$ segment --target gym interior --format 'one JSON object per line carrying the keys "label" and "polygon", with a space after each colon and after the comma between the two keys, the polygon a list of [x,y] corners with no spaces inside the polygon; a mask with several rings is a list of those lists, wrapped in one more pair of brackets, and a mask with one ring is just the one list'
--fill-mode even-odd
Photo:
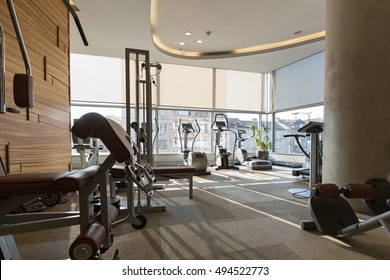
{"label": "gym interior", "polygon": [[162,260],[390,260],[390,32],[389,1],[322,1],[259,1],[138,0],[114,1],[61,0],[45,1],[0,0],[0,29],[1,44],[0,169],[0,242],[2,259],[47,260],[89,259]]}

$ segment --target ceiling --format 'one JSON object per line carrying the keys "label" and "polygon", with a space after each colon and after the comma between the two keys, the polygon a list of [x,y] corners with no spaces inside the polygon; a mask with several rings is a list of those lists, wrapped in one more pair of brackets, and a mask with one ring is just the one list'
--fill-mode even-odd
{"label": "ceiling", "polygon": [[[321,0],[163,0],[74,0],[79,10],[78,15],[89,43],[85,46],[74,23],[71,18],[71,52],[85,54],[124,58],[125,48],[150,50],[151,61],[245,71],[267,73],[296,61],[324,50],[325,10],[325,1]],[[192,32],[191,37],[184,34],[188,31]],[[202,39],[202,43],[196,42]]]}

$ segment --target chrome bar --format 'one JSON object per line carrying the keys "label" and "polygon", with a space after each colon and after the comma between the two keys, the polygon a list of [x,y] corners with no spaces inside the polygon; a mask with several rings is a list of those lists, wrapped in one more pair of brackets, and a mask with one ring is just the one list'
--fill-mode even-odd
{"label": "chrome bar", "polygon": [[18,21],[14,6],[12,0],[7,0],[7,4],[10,14],[11,18],[17,38],[17,39],[19,46],[24,62],[26,71],[26,75],[31,76],[32,74],[31,66],[27,52],[23,38]]}
{"label": "chrome bar", "polygon": [[5,34],[3,28],[3,27],[0,22],[0,113],[4,114],[5,112],[6,114],[6,101],[5,82]]}
{"label": "chrome bar", "polygon": [[75,22],[81,36],[84,44],[86,46],[88,46],[88,42],[83,29],[80,21],[75,11],[71,5],[68,0],[63,0],[63,2],[72,16],[73,16]]}

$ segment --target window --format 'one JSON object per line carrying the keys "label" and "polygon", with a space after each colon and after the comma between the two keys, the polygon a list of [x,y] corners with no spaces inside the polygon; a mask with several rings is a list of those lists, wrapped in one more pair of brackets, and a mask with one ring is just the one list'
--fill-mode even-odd
{"label": "window", "polygon": [[[257,149],[248,124],[263,125],[268,128],[273,139],[273,151],[277,153],[285,153],[302,154],[293,138],[285,138],[284,135],[296,133],[299,128],[310,120],[323,120],[323,106],[315,106],[323,102],[323,52],[313,56],[267,74],[167,64],[163,64],[161,71],[152,70],[152,105],[153,109],[152,138],[155,153],[182,153],[186,139],[188,147],[200,152],[214,152],[216,144],[216,130],[211,128],[214,114],[224,114],[227,118],[230,130],[221,135],[220,144],[231,152],[239,145],[250,153],[254,153]],[[126,129],[125,88],[124,59],[71,54],[71,98],[72,102],[71,115],[73,120],[88,112],[93,111],[114,119]],[[182,123],[191,123],[196,132],[186,135],[178,132],[180,119]],[[141,83],[140,88],[141,108],[139,112],[139,123],[143,123],[146,115],[142,108],[144,87],[145,83]],[[135,91],[134,72],[130,80],[132,106],[134,105]],[[135,121],[135,111],[132,107],[130,121]],[[307,139],[301,139],[304,147],[308,145]],[[195,119],[199,122],[200,132],[195,136],[199,129],[196,124]],[[135,138],[134,131],[130,130],[131,137]],[[155,121],[155,116],[158,116],[158,127]],[[134,63],[131,59],[130,63],[134,69]],[[236,134],[240,139],[236,140]]]}
{"label": "window", "polygon": [[[206,112],[175,110],[158,109],[158,114],[159,118],[158,121],[159,125],[158,140],[158,153],[181,153],[185,145],[185,140],[187,140],[187,147],[191,148],[193,144],[193,150],[197,152],[210,152],[210,144],[211,140],[210,131],[208,128],[210,124],[210,113]],[[194,131],[187,134],[183,131],[183,124],[191,124],[194,130]],[[200,128],[200,132],[196,122],[198,122]],[[179,133],[179,128],[180,130],[180,136]]]}
{"label": "window", "polygon": [[[274,144],[274,151],[280,153],[303,154],[298,145],[293,137],[284,137],[285,135],[298,134],[298,129],[310,121],[323,121],[323,106],[312,107],[299,109],[295,110],[275,113],[275,120],[274,127],[275,131],[274,135],[275,139]],[[307,136],[306,138],[301,138],[301,144],[306,151],[310,153],[310,142]]]}

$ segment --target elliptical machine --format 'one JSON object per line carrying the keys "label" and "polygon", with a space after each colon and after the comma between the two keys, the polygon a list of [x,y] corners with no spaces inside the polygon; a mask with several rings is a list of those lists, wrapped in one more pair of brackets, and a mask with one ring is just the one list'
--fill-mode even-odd
{"label": "elliptical machine", "polygon": [[[198,130],[192,140],[191,149],[188,145],[189,135],[196,132],[192,124],[193,123],[184,123],[180,118],[179,122],[178,131],[180,141],[181,151],[183,154],[183,162],[185,166],[190,166],[196,169],[196,175],[210,175],[212,172],[207,171],[208,161],[207,156],[205,152],[194,152],[193,149],[195,141],[200,132],[200,127],[196,119],[195,120]],[[184,134],[184,142],[182,139],[181,132],[185,133]]]}
{"label": "elliptical machine", "polygon": [[[231,164],[229,161],[229,157],[232,155],[234,157],[237,140],[237,135],[234,131],[230,130],[227,117],[223,114],[219,113],[220,114],[215,114],[214,120],[212,124],[211,129],[216,132],[216,139],[215,143],[214,156],[215,170],[228,169],[240,169],[236,166],[234,166],[234,158]],[[227,132],[234,134],[234,144],[232,153],[227,151],[226,147],[220,145],[222,133]]]}

